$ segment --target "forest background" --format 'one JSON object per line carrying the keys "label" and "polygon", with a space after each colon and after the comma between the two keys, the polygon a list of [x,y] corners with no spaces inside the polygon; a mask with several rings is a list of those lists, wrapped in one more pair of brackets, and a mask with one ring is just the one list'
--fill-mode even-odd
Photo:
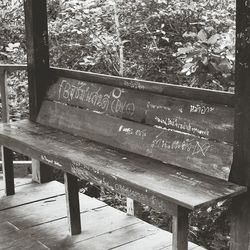
{"label": "forest background", "polygon": [[[213,89],[234,92],[235,64],[235,0],[82,0],[48,0],[49,39],[50,53],[50,65],[66,68],[161,82],[193,87]],[[0,63],[26,63],[26,53],[23,4],[21,0],[0,0]],[[196,211],[190,216],[190,222],[189,239],[209,249],[228,249],[229,232],[228,209],[230,201],[226,200],[214,206]],[[26,73],[19,71],[10,75],[8,79],[11,120],[18,120],[28,116],[28,102],[27,79]],[[158,213],[145,205],[141,214],[141,218],[164,229],[171,229],[170,217],[162,213]],[[102,191],[101,199],[120,209],[125,210],[125,198]],[[96,193],[90,184],[82,186],[82,191]]]}

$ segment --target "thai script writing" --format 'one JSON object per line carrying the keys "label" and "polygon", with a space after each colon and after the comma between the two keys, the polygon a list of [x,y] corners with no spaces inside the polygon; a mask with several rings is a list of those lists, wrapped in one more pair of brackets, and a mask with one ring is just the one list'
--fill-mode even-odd
{"label": "thai script writing", "polygon": [[190,105],[190,113],[198,113],[204,115],[207,113],[213,112],[215,109],[214,107],[206,106],[197,104],[195,105]]}
{"label": "thai script writing", "polygon": [[194,139],[189,139],[189,138],[182,141],[180,140],[176,140],[170,141],[166,139],[163,137],[164,133],[164,131],[163,131],[155,137],[151,144],[151,148],[157,148],[163,150],[178,150],[187,152],[192,155],[197,155],[206,156],[206,154],[208,150],[211,146],[209,142],[205,142],[203,143],[198,141]]}
{"label": "thai script writing", "polygon": [[122,132],[126,134],[126,135],[137,136],[142,138],[143,140],[147,135],[147,130],[145,129],[142,130],[138,129],[134,129],[129,127],[125,127],[122,125],[121,125],[118,130],[120,132]]}
{"label": "thai script writing", "polygon": [[59,86],[59,99],[61,98],[69,100],[69,101],[76,100],[87,103],[97,108],[103,112],[101,113],[105,113],[109,111],[112,113],[124,113],[130,116],[134,115],[135,109],[135,104],[132,102],[128,102],[127,100],[121,99],[122,95],[126,90],[120,88],[116,88],[112,89],[109,93],[99,93],[104,90],[100,87],[97,89],[89,84],[85,82],[80,82],[80,81],[75,84],[67,82],[66,80],[62,80]]}
{"label": "thai script writing", "polygon": [[145,89],[145,85],[144,87],[140,82],[130,81],[125,81],[124,84],[125,86],[135,89],[144,90]]}
{"label": "thai script writing", "polygon": [[197,134],[203,136],[209,136],[209,130],[207,129],[203,130],[199,128],[195,127],[193,127],[190,123],[182,122],[177,118],[168,118],[162,119],[157,116],[156,115],[155,119],[157,122],[165,125],[174,128],[182,130],[186,132]]}
{"label": "thai script writing", "polygon": [[62,164],[61,164],[57,161],[53,159],[49,159],[47,156],[43,155],[41,155],[41,160],[47,162],[45,163],[51,164],[57,167],[62,167]]}

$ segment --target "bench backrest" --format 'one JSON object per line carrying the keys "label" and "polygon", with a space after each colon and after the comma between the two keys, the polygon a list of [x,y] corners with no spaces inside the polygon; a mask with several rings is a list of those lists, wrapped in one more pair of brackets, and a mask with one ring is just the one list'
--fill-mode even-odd
{"label": "bench backrest", "polygon": [[233,146],[233,122],[234,116],[233,95],[228,93],[205,90],[201,90],[163,84],[108,76],[55,69],[51,69],[53,81],[47,93],[47,97],[43,102],[40,112],[37,118],[37,122],[103,143],[116,148],[132,152],[184,168],[227,180],[229,175],[232,162]]}

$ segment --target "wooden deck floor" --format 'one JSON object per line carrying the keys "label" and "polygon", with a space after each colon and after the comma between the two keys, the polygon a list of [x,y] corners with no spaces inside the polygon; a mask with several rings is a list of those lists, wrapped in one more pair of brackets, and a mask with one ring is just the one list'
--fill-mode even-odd
{"label": "wooden deck floor", "polygon": [[[0,177],[0,249],[33,249],[37,250],[44,249],[105,250],[109,249],[124,250],[150,250],[171,249],[171,234],[165,231],[159,229],[151,225],[108,206],[104,203],[100,201],[82,194],[80,196],[82,231],[81,235],[73,236],[69,236],[66,214],[66,207],[64,189],[65,186],[55,181],[40,185],[31,182],[31,178],[27,178],[16,179],[16,195],[7,197],[4,197],[3,182]],[[202,248],[190,242],[189,249],[201,250]]]}

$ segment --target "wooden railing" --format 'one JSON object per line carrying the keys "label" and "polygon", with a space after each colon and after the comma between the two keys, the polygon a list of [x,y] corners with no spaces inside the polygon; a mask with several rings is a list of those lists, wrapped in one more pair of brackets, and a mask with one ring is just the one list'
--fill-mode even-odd
{"label": "wooden railing", "polygon": [[[9,91],[8,93],[7,78],[7,74],[18,70],[26,70],[27,68],[27,66],[26,65],[4,64],[5,65],[0,64],[0,91],[1,95],[2,111],[2,121],[3,123],[7,123],[10,122],[9,107],[8,99]],[[17,167],[24,167],[31,166],[32,161],[14,161],[14,166]],[[0,161],[0,165],[2,165],[2,161]]]}

